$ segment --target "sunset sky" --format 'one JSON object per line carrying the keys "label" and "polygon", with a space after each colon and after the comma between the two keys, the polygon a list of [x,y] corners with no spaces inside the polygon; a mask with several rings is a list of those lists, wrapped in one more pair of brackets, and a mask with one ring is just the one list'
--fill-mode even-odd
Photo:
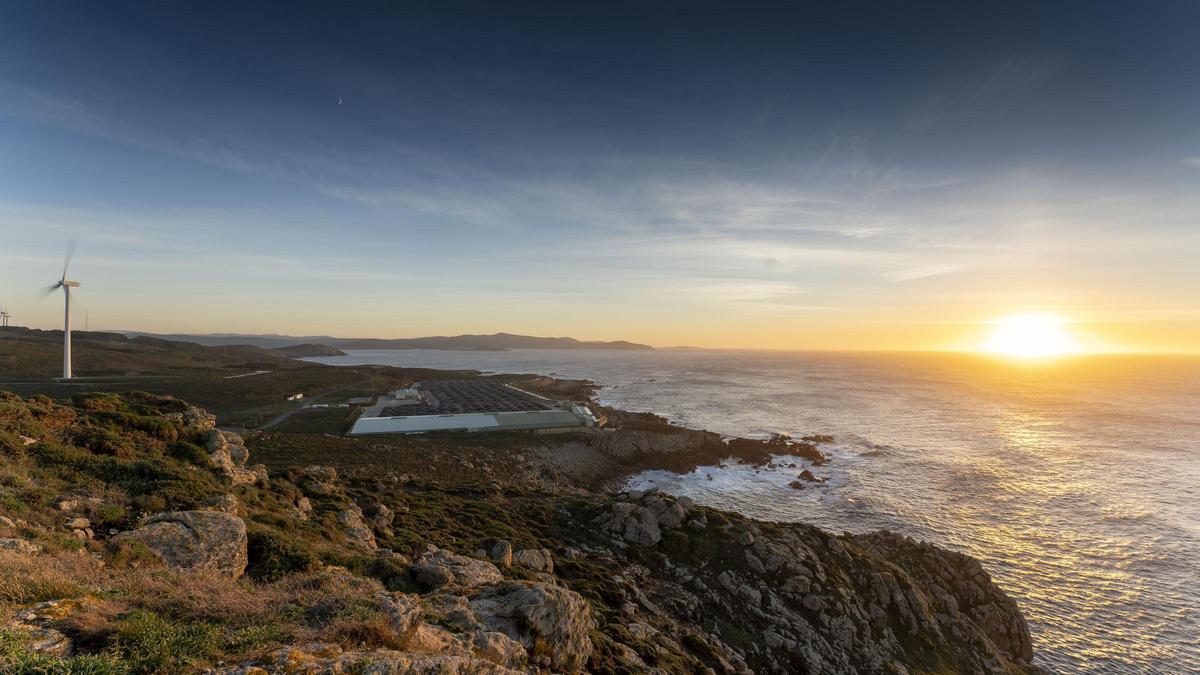
{"label": "sunset sky", "polygon": [[978,346],[999,317],[1036,311],[1060,317],[1085,349],[1200,352],[1200,2],[830,3],[806,10],[785,4],[545,3],[298,3],[287,13],[250,2],[197,11],[175,3],[3,3],[0,7],[0,301],[22,326],[60,327],[61,299],[38,300],[39,289],[57,280],[68,239],[81,237],[71,273],[91,329],[396,337],[495,331],[680,345],[798,349],[939,349]]}

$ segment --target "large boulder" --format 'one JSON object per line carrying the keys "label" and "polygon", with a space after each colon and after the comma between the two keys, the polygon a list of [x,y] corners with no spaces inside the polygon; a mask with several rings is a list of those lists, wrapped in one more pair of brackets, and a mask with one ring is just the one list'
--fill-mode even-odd
{"label": "large boulder", "polygon": [[509,582],[486,588],[469,602],[471,610],[486,629],[504,634],[524,646],[532,663],[555,672],[578,672],[583,670],[593,649],[589,634],[594,625],[589,604],[577,593],[566,588],[539,582]]}
{"label": "large boulder", "polygon": [[239,518],[227,513],[212,511],[179,511],[161,513],[149,519],[142,527],[116,535],[111,542],[139,541],[156,554],[170,567],[183,570],[213,570],[235,579],[241,576],[247,564],[247,539],[245,523]]}
{"label": "large boulder", "polygon": [[392,527],[394,519],[394,513],[391,508],[377,499],[372,498],[360,502],[364,518],[379,536],[390,537],[394,534]]}
{"label": "large boulder", "polygon": [[499,566],[508,567],[513,564],[513,549],[511,543],[505,540],[497,540],[487,552],[488,557]]}
{"label": "large boulder", "polygon": [[552,574],[554,570],[554,563],[552,553],[547,549],[523,549],[512,554],[512,563],[518,566],[537,572],[543,572]]}
{"label": "large boulder", "polygon": [[337,483],[338,476],[336,469],[328,466],[313,465],[303,469],[297,481],[300,488],[308,494],[316,496],[326,496],[336,494],[341,491]]}
{"label": "large boulder", "polygon": [[209,433],[207,444],[209,464],[220,473],[228,477],[234,485],[249,485],[257,482],[265,483],[268,479],[265,467],[261,465],[247,468],[246,463],[249,457],[249,452],[242,437],[235,433],[213,429]]}
{"label": "large boulder", "polygon": [[456,554],[442,550],[433,550],[421,555],[410,570],[411,576],[422,587],[430,591],[446,588],[466,590],[503,581],[503,576],[497,567],[489,562]]}
{"label": "large boulder", "polygon": [[619,535],[626,541],[644,546],[655,546],[662,538],[662,530],[679,528],[687,518],[689,510],[695,506],[690,500],[678,499],[657,490],[652,490],[645,493],[632,493],[624,496],[625,501],[618,501],[612,504],[609,510],[599,515],[593,522],[600,526],[601,530]]}
{"label": "large boulder", "polygon": [[349,542],[354,545],[370,550],[377,550],[377,542],[371,529],[364,520],[361,509],[355,505],[351,505],[337,513],[337,520]]}

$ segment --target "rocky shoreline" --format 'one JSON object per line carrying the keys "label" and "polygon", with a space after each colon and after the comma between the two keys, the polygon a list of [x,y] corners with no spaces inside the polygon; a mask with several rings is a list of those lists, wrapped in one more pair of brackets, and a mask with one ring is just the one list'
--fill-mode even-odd
{"label": "rocky shoreline", "polygon": [[767,440],[723,436],[714,432],[692,429],[675,425],[658,415],[644,412],[634,413],[591,402],[591,406],[608,421],[608,429],[583,441],[572,441],[541,450],[539,456],[574,481],[592,490],[603,492],[619,489],[626,479],[644,471],[660,469],[686,474],[701,466],[720,466],[724,461],[733,460],[756,466],[766,466],[779,457],[790,457],[789,466],[798,470],[797,479],[820,483],[810,469],[825,466],[830,460],[819,446],[835,441],[831,436],[811,435],[797,440],[784,435],[776,435]]}
{"label": "rocky shoreline", "polygon": [[[68,405],[0,393],[0,461],[10,492],[0,504],[0,665],[14,672],[407,673],[850,673],[1035,673],[1028,629],[1016,605],[972,558],[886,532],[837,536],[807,525],[759,522],[659,492],[597,492],[567,471],[563,443],[509,435],[356,440],[322,435],[271,433],[243,436],[214,428],[212,417],[178,400],[144,394],[78,396]],[[784,453],[818,466],[822,439],[746,441],[671,426],[656,416],[611,411],[617,431],[571,441],[581,474],[602,481],[647,468],[685,468],[731,456],[756,463]]]}

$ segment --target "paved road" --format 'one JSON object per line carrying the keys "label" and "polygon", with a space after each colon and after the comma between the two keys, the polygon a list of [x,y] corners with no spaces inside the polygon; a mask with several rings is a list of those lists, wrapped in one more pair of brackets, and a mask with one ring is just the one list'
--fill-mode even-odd
{"label": "paved road", "polygon": [[301,401],[298,406],[282,413],[259,427],[260,430],[266,430],[274,427],[280,424],[294,414],[305,408],[310,404],[319,401],[336,393],[347,389],[360,387],[369,380],[365,380],[361,383],[340,387],[317,395],[311,398]]}

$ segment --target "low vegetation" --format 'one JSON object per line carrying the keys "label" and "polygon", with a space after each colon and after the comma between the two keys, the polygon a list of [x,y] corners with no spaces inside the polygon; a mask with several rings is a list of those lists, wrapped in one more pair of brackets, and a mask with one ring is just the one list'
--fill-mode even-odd
{"label": "low vegetation", "polygon": [[[969,587],[1004,630],[992,637],[962,618],[953,627],[971,640],[948,641],[924,627],[899,639],[908,605],[856,622],[876,596],[870,575],[886,573],[899,588],[924,588],[925,577],[910,577],[878,556],[906,544],[888,539],[837,539],[811,527],[762,524],[660,495],[615,497],[581,490],[539,457],[559,443],[587,439],[485,434],[353,439],[326,433],[326,425],[345,423],[346,409],[326,409],[245,438],[213,429],[209,415],[178,398],[138,392],[75,392],[65,400],[0,392],[0,613],[0,664],[7,673],[139,673],[200,671],[223,664],[268,664],[285,648],[298,659],[333,659],[344,651],[355,664],[390,654],[459,653],[541,671],[551,669],[632,674],[656,667],[668,672],[803,671],[818,657],[858,665],[896,657],[914,672],[973,671],[988,658],[1021,671],[997,649],[1021,651],[1005,599],[989,584]],[[237,525],[242,557],[233,568],[179,562],[151,538],[133,536],[168,514],[199,514]],[[463,641],[488,605],[462,610],[482,594],[508,592],[526,588],[544,604],[533,615],[554,621],[521,620],[506,629],[526,646],[514,652],[483,651]],[[433,553],[494,571],[485,585],[437,591],[425,565]],[[822,656],[806,656],[787,635],[802,623]],[[904,560],[942,570],[941,553],[906,548]],[[418,604],[420,632],[396,618],[395,602]],[[833,623],[860,636],[843,645],[831,640]],[[771,614],[758,609],[759,599],[776,593]],[[577,390],[587,384],[543,385]],[[252,470],[246,455],[267,466]]]}

